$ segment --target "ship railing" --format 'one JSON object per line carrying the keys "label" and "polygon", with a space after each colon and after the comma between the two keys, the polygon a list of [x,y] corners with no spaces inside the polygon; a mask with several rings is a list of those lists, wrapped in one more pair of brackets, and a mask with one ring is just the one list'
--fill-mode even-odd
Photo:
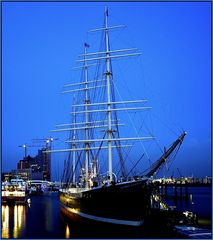
{"label": "ship railing", "polygon": [[60,189],[61,192],[66,193],[82,193],[80,192],[87,190],[84,188],[68,188],[64,189]]}

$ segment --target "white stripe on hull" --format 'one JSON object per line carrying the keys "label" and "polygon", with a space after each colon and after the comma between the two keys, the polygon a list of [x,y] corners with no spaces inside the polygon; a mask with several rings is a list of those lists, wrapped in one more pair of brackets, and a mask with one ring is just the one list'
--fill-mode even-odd
{"label": "white stripe on hull", "polygon": [[68,207],[62,204],[63,207],[67,209],[66,210],[78,215],[82,217],[87,218],[89,219],[98,221],[103,222],[116,224],[132,226],[139,226],[143,225],[144,221],[145,220],[138,221],[134,221],[122,220],[110,218],[106,218],[92,215],[83,213],[76,210],[76,209]]}

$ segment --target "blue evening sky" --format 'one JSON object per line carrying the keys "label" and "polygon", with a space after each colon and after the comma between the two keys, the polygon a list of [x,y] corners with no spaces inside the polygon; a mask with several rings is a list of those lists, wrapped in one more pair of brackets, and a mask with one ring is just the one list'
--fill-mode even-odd
{"label": "blue evening sky", "polygon": [[[172,167],[177,177],[177,167],[183,175],[201,177],[211,174],[211,41],[211,5],[207,2],[118,2],[101,3],[91,2],[86,3],[76,2],[3,2],[2,7],[2,143],[2,171],[9,171],[16,168],[16,163],[23,157],[24,151],[17,146],[26,143],[33,145],[31,139],[47,137],[54,135],[49,131],[58,123],[65,123],[69,117],[63,117],[67,103],[71,104],[71,96],[64,96],[60,94],[63,84],[78,81],[72,69],[78,54],[82,53],[83,42],[94,40],[86,34],[87,30],[102,27],[104,7],[106,4],[109,9],[109,20],[111,25],[124,24],[128,27],[118,33],[111,33],[115,48],[130,47],[138,47],[142,53],[141,60],[136,62],[140,65],[138,74],[123,70],[123,74],[127,77],[126,83],[136,99],[148,97],[153,110],[154,131],[162,146],[167,146],[178,136],[173,133],[180,134],[183,128],[188,133]],[[65,157],[59,154],[53,156],[52,170],[54,177],[58,178],[61,173]],[[28,154],[35,155],[37,148],[28,148]],[[55,147],[60,147],[60,141],[54,143]]]}

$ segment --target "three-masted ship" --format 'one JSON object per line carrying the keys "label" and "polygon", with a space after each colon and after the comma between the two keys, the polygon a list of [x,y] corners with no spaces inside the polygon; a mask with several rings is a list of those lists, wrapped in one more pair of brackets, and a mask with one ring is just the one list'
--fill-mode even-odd
{"label": "three-masted ship", "polygon": [[[162,155],[150,168],[143,176],[132,176],[127,172],[128,164],[128,156],[125,160],[122,154],[122,150],[131,147],[131,144],[125,144],[125,142],[130,143],[134,141],[149,141],[153,139],[153,136],[140,136],[122,137],[120,133],[120,128],[122,125],[118,116],[119,112],[144,111],[151,109],[146,106],[146,100],[117,100],[115,95],[114,76],[112,68],[112,60],[114,59],[139,56],[141,54],[136,48],[120,49],[111,49],[110,40],[110,31],[124,27],[123,25],[113,26],[109,26],[108,21],[108,10],[106,7],[104,15],[104,26],[96,29],[90,30],[90,32],[102,32],[103,40],[103,50],[96,52],[88,52],[89,47],[88,43],[84,43],[84,53],[79,56],[82,58],[76,61],[83,64],[78,67],[82,70],[82,77],[81,82],[68,84],[64,86],[66,88],[63,93],[74,93],[72,112],[72,122],[67,124],[61,124],[56,126],[55,132],[69,131],[69,138],[66,142],[69,148],[57,150],[51,150],[51,152],[68,152],[69,156],[69,160],[66,164],[63,176],[63,183],[60,192],[60,203],[64,211],[71,216],[75,215],[84,218],[107,223],[135,226],[141,226],[153,207],[163,208],[167,208],[167,205],[163,203],[160,197],[154,194],[150,183],[150,179],[168,159],[170,155],[177,147],[181,145],[186,133],[184,131],[177,139],[167,150],[165,148]],[[99,79],[90,79],[90,67],[95,67],[100,77]],[[113,166],[120,163],[120,170],[116,173]],[[134,133],[130,125],[127,132]],[[100,172],[105,168],[105,172]]]}

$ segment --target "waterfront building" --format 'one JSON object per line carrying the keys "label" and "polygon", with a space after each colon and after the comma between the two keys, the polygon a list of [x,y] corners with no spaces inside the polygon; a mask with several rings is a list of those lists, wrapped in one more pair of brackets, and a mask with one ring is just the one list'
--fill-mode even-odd
{"label": "waterfront building", "polygon": [[45,153],[43,152],[47,149],[45,148],[43,148],[38,150],[38,154],[34,157],[32,157],[29,155],[26,157],[25,157],[18,162],[17,165],[16,175],[20,176],[22,179],[27,180],[43,180],[50,181],[51,177],[51,164],[50,166],[51,161],[50,154]]}
{"label": "waterfront building", "polygon": [[28,157],[23,159],[24,160],[20,160],[17,164],[17,169],[25,169],[30,168],[29,161],[27,158],[31,158],[29,155]]}
{"label": "waterfront building", "polygon": [[14,178],[12,170],[11,172],[7,172],[3,173],[3,171],[1,175],[2,182],[8,181],[6,182],[8,182],[12,179]]}
{"label": "waterfront building", "polygon": [[43,173],[43,180],[50,181],[51,181],[51,157],[49,153],[45,153],[47,154],[44,154],[44,158]]}
{"label": "waterfront building", "polygon": [[24,180],[25,181],[29,180],[30,178],[31,180],[31,168],[22,168],[24,169],[19,169],[15,170],[14,174],[15,178],[19,178]]}
{"label": "waterfront building", "polygon": [[25,180],[25,181],[31,179],[31,169],[29,168],[25,168],[27,169],[17,169],[13,170],[10,172],[6,172],[1,174],[1,175],[2,182],[6,182],[4,181],[10,182],[12,178],[13,179],[19,178]]}

